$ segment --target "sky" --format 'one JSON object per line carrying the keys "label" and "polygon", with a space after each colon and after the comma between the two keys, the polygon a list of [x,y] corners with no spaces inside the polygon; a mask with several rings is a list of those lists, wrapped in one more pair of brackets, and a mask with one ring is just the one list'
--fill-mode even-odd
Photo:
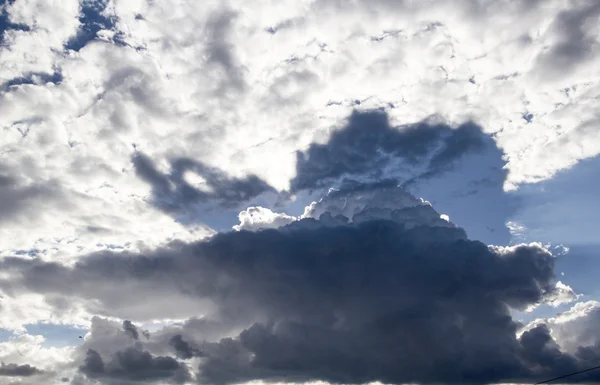
{"label": "sky", "polygon": [[[600,239],[600,2],[593,0],[282,0],[228,1],[152,0],[0,0],[0,385],[271,384],[531,384],[600,365]],[[598,383],[600,370],[564,378],[561,383]]]}

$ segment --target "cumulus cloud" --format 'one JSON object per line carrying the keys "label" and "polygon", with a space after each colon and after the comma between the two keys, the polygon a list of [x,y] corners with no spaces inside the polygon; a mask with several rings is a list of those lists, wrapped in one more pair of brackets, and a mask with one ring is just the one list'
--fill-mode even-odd
{"label": "cumulus cloud", "polygon": [[[213,334],[209,339],[188,334],[189,327],[176,327],[149,337],[147,342],[132,337],[132,324],[124,323],[122,328],[96,319],[91,336],[80,348],[81,372],[93,378],[150,378],[146,370],[171,378],[179,378],[181,365],[169,355],[197,360],[199,379],[212,383],[236,383],[258,379],[306,381],[314,379],[354,383],[380,380],[386,382],[487,382],[532,378],[534,363],[523,366],[523,341],[516,338],[518,324],[511,319],[509,308],[523,309],[559,295],[553,279],[554,257],[539,244],[492,248],[467,238],[463,230],[440,218],[430,205],[389,184],[363,185],[351,184],[347,190],[332,191],[323,201],[332,212],[324,211],[318,219],[307,217],[279,228],[252,232],[243,231],[217,234],[208,240],[189,244],[178,242],[143,254],[103,252],[87,256],[70,267],[38,260],[4,259],[3,268],[14,273],[1,286],[14,291],[27,290],[81,299],[97,305],[96,312],[120,318],[143,297],[185,296],[206,304],[200,311],[208,317],[203,330],[213,322],[229,324],[229,334]],[[341,198],[361,203],[351,205],[352,219],[335,210]],[[397,195],[397,205],[382,198]]]}
{"label": "cumulus cloud", "polygon": [[0,367],[0,382],[11,384],[33,385],[41,383],[51,383],[57,376],[73,367],[73,347],[55,347],[47,346],[47,341],[42,335],[31,335],[26,333],[22,333],[0,343],[0,361],[2,364]]}
{"label": "cumulus cloud", "polygon": [[429,202],[416,198],[403,188],[398,186],[398,182],[393,180],[386,180],[374,183],[362,183],[354,180],[344,179],[341,184],[339,189],[330,189],[327,195],[318,201],[313,203],[306,207],[302,217],[323,219],[328,217],[337,218],[344,218],[342,222],[349,220],[355,223],[365,222],[378,219],[385,220],[390,220],[400,224],[405,228],[411,228],[419,226],[427,226],[456,228],[452,223],[444,220],[433,208]]}
{"label": "cumulus cloud", "polygon": [[147,330],[138,330],[137,326],[134,325],[131,321],[127,320],[126,320],[124,321],[123,322],[123,331],[130,337],[136,341],[140,339],[140,335],[141,333],[144,337],[148,338],[150,334]]}
{"label": "cumulus cloud", "polygon": [[[538,319],[525,326],[520,337],[528,360],[537,362],[536,372],[539,377],[545,376],[549,378],[591,368],[597,366],[596,362],[600,356],[599,339],[595,326],[600,316],[600,304],[596,301],[578,302],[568,310],[556,316],[545,319]],[[598,372],[588,372],[579,374],[571,378],[570,381],[581,383],[586,383],[598,381]]]}
{"label": "cumulus cloud", "polygon": [[196,356],[203,356],[202,352],[197,349],[191,347],[189,343],[182,339],[182,335],[176,335],[171,338],[170,343],[175,350],[177,357],[184,359],[189,359]]}
{"label": "cumulus cloud", "polygon": [[109,363],[105,363],[99,353],[92,349],[88,350],[83,366],[79,370],[91,378],[97,378],[110,381],[119,379],[145,383],[159,381],[166,381],[179,384],[184,383],[190,378],[186,368],[171,357],[153,357],[150,353],[132,348],[127,348],[126,350],[116,352]]}
{"label": "cumulus cloud", "polygon": [[28,377],[34,375],[41,373],[41,371],[35,367],[28,364],[23,365],[13,364],[5,364],[3,361],[0,365],[0,376]]}
{"label": "cumulus cloud", "polygon": [[548,303],[557,308],[557,306],[575,301],[581,297],[581,294],[577,294],[569,285],[567,285],[560,281],[557,281],[556,286],[555,295],[547,299]]}
{"label": "cumulus cloud", "polygon": [[233,229],[238,231],[243,230],[255,231],[256,230],[271,228],[278,228],[297,220],[297,218],[283,213],[276,213],[267,208],[261,207],[250,207],[245,210],[240,212],[238,216],[240,223],[241,224],[233,226]]}

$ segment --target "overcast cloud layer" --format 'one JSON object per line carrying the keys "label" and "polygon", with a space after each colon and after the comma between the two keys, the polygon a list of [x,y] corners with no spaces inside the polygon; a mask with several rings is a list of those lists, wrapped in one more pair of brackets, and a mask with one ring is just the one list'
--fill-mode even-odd
{"label": "overcast cloud layer", "polygon": [[[0,2],[0,364],[0,384],[237,384],[251,381],[282,382],[465,384],[530,383],[597,365],[600,360],[599,303],[592,290],[565,276],[562,266],[569,243],[594,250],[598,230],[594,198],[571,181],[595,178],[600,147],[599,3],[593,0],[363,1],[316,0],[260,2],[105,0],[7,0]],[[600,374],[591,371],[567,381],[600,382]]]}

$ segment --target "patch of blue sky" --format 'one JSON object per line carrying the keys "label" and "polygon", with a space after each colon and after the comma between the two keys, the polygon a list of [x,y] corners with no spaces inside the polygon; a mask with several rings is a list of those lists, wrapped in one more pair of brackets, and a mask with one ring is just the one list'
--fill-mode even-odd
{"label": "patch of blue sky", "polygon": [[83,336],[87,333],[87,329],[67,325],[51,324],[40,323],[36,324],[29,324],[24,326],[28,334],[35,335],[40,335],[45,338],[44,347],[61,347],[74,345],[80,342],[79,336]]}

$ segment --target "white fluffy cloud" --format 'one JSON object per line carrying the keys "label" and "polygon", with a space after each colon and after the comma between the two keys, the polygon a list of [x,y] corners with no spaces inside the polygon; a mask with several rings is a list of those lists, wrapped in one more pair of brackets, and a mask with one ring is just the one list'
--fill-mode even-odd
{"label": "white fluffy cloud", "polygon": [[[200,4],[189,2],[95,2],[115,20],[115,31],[103,31],[98,42],[90,42],[78,52],[64,50],[62,45],[78,33],[81,4],[72,1],[57,7],[51,2],[38,0],[5,5],[11,22],[26,26],[29,30],[6,30],[0,54],[2,63],[1,78],[5,83],[32,73],[61,73],[62,83],[12,85],[0,94],[0,124],[4,129],[0,162],[8,168],[20,167],[18,192],[34,189],[45,191],[44,198],[36,195],[22,197],[28,210],[1,225],[3,250],[49,250],[64,241],[87,249],[93,243],[123,247],[128,242],[162,242],[187,232],[186,228],[155,210],[143,200],[149,196],[149,187],[137,178],[130,162],[136,148],[150,156],[161,170],[168,171],[168,157],[185,156],[216,166],[237,177],[252,171],[278,189],[286,189],[295,173],[295,151],[327,138],[328,133],[340,125],[352,109],[385,108],[394,123],[412,123],[434,115],[454,124],[472,118],[493,134],[507,155],[509,174],[505,188],[550,177],[554,172],[600,152],[597,126],[597,20],[600,10],[593,2],[421,2],[417,3],[304,1],[261,4],[269,13],[243,2]],[[554,75],[561,62],[569,68],[562,77]],[[118,222],[129,234],[114,235]],[[118,31],[122,44],[111,42]],[[86,229],[97,230],[88,238]]]}
{"label": "white fluffy cloud", "polygon": [[0,375],[0,381],[4,384],[11,384],[32,385],[40,383],[57,383],[60,379],[73,373],[72,356],[75,351],[75,347],[65,347],[61,348],[44,346],[45,338],[39,335],[23,334],[4,342],[0,342],[0,361],[9,365],[28,369],[33,373],[23,376],[8,376]]}
{"label": "white fluffy cloud", "polygon": [[244,230],[251,230],[249,231],[271,228],[277,228],[285,225],[297,220],[297,218],[283,213],[276,213],[267,208],[261,207],[250,207],[239,213],[240,224],[233,226],[233,229],[237,231]]}

